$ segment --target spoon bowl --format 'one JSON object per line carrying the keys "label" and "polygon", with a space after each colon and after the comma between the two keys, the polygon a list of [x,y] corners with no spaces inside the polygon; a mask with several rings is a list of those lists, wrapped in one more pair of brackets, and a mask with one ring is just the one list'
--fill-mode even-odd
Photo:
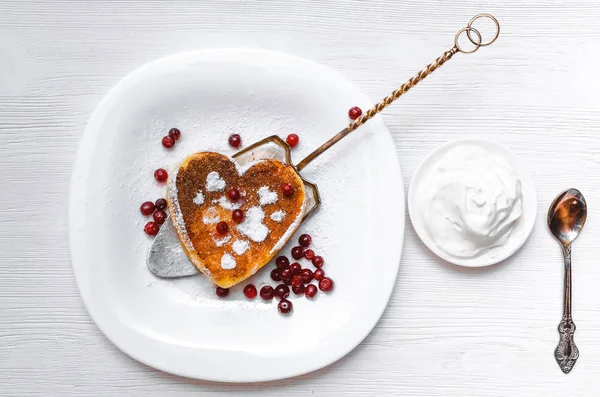
{"label": "spoon bowl", "polygon": [[579,190],[572,188],[559,194],[555,199],[550,206],[547,217],[549,228],[554,237],[564,246],[570,245],[578,236],[586,221],[587,215],[587,205],[584,197]]}

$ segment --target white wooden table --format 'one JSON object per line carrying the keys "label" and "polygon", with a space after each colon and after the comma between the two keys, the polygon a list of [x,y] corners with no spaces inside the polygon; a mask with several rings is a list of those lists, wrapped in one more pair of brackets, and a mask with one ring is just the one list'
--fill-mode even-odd
{"label": "white wooden table", "polygon": [[[150,395],[338,396],[345,395],[413,396],[594,395],[600,386],[600,228],[597,221],[600,210],[600,75],[600,7],[597,0],[557,1],[377,1],[193,1],[0,1],[0,385],[1,396],[42,395],[46,396],[91,395],[145,396]],[[506,263],[483,269],[462,269],[441,262],[420,243],[409,222],[399,274],[389,307],[371,335],[351,354],[326,369],[295,379],[256,385],[223,385],[183,379],[145,367],[119,351],[96,329],[81,302],[69,260],[67,206],[71,166],[87,120],[108,89],[134,68],[163,55],[203,47],[259,47],[293,53],[338,69],[377,100],[451,46],[455,32],[478,12],[491,12],[502,22],[500,41],[470,56],[459,55],[384,113],[392,131],[404,177],[405,188],[423,156],[443,142],[461,137],[482,136],[511,147],[529,166],[536,181],[539,198],[538,220],[528,243]],[[546,206],[561,189],[575,186],[584,192],[590,208],[587,227],[573,249],[575,338],[582,354],[571,375],[562,375],[553,357],[561,311],[563,270],[560,250],[545,228]]]}

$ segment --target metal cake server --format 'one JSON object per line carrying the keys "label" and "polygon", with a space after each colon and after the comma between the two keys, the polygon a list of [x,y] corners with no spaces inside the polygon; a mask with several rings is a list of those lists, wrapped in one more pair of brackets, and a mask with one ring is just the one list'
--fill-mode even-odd
{"label": "metal cake server", "polygon": [[564,258],[565,271],[563,316],[558,328],[560,339],[554,355],[563,373],[569,373],[579,357],[579,351],[574,341],[574,334],[576,327],[572,319],[572,298],[571,259],[571,244],[577,237],[585,224],[587,216],[587,205],[585,199],[580,191],[576,189],[568,189],[557,196],[550,206],[547,217],[547,221],[550,231],[557,240],[561,244]]}
{"label": "metal cake server", "polygon": [[[274,158],[293,167],[304,183],[306,192],[305,210],[303,216],[303,221],[319,207],[320,201],[317,185],[307,181],[300,175],[300,171],[321,154],[380,112],[458,53],[466,54],[475,52],[481,47],[487,46],[496,41],[500,33],[500,25],[496,18],[489,14],[476,14],[465,27],[459,30],[455,36],[454,45],[450,50],[446,51],[434,61],[355,120],[329,140],[316,149],[296,165],[292,163],[288,145],[276,135],[262,140],[237,153],[232,157],[241,165],[261,159]],[[148,268],[157,276],[170,278],[188,276],[200,273],[192,265],[180,244],[174,244],[178,238],[171,222],[167,221],[161,228],[153,243],[147,258]],[[487,42],[483,42],[481,33],[471,25],[481,18],[491,19],[495,26],[495,30],[493,38]],[[466,50],[458,42],[463,32],[473,48]]]}
{"label": "metal cake server", "polygon": [[189,276],[199,274],[198,270],[189,259],[183,248],[176,232],[173,227],[169,216],[161,227],[147,255],[147,265],[150,271],[157,276],[163,278],[172,278]]}

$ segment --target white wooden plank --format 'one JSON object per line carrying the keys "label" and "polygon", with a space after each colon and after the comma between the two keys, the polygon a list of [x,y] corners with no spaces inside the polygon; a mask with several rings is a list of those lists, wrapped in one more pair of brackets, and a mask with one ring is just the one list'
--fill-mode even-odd
{"label": "white wooden plank", "polygon": [[[569,1],[391,1],[190,1],[12,1],[0,0],[0,179],[3,183],[0,207],[0,395],[82,395],[197,395],[293,396],[390,395],[409,396],[590,395],[600,386],[600,316],[596,303],[600,301],[600,268],[595,263],[600,254],[594,208],[599,208],[600,119],[598,64],[600,57],[600,8],[595,0]],[[418,240],[409,222],[399,276],[390,304],[377,328],[354,352],[329,368],[295,379],[257,385],[222,385],[177,378],[142,365],[118,351],[96,328],[82,305],[71,269],[67,233],[67,205],[70,170],[85,123],[104,94],[126,73],[159,56],[200,47],[260,47],[298,54],[338,69],[376,100],[407,79],[451,45],[456,31],[478,12],[491,12],[501,21],[503,31],[498,43],[471,56],[459,55],[384,113],[386,121],[393,132],[406,188],[420,160],[432,149],[448,140],[476,134],[510,146],[529,165],[536,181],[539,197],[538,221],[528,244],[506,263],[487,269],[462,270],[439,262]],[[559,247],[548,235],[543,222],[547,205],[562,188],[578,186],[585,194],[591,209],[588,226],[574,248],[574,311],[581,357],[571,375],[563,376],[552,357],[560,315],[562,271]]]}

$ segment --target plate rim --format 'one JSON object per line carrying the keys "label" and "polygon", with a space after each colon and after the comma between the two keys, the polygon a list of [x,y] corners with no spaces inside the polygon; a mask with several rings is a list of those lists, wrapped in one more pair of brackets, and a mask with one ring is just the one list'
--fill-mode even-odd
{"label": "plate rim", "polygon": [[69,247],[71,263],[80,295],[87,311],[95,324],[108,340],[124,353],[144,364],[165,372],[185,377],[208,381],[231,383],[250,382],[263,382],[289,378],[310,373],[333,364],[356,348],[372,331],[379,322],[388,305],[395,287],[399,270],[406,230],[406,206],[401,168],[391,133],[381,116],[377,116],[386,131],[378,134],[384,135],[394,153],[394,161],[390,161],[390,175],[397,175],[397,185],[394,189],[399,193],[396,205],[398,212],[398,220],[402,226],[397,233],[401,241],[395,247],[396,252],[389,255],[394,277],[386,284],[386,288],[382,295],[382,303],[374,312],[374,321],[366,327],[366,331],[362,335],[323,359],[316,365],[306,365],[282,375],[241,377],[221,376],[204,376],[196,373],[192,370],[174,369],[166,363],[148,356],[141,355],[126,342],[129,336],[116,335],[107,321],[94,305],[90,285],[85,284],[88,280],[84,271],[85,265],[76,265],[85,259],[85,254],[77,250],[78,233],[73,230],[80,212],[85,214],[84,205],[78,201],[80,195],[85,196],[86,183],[78,179],[81,171],[91,167],[86,157],[93,148],[93,142],[101,134],[96,126],[103,118],[103,114],[123,87],[131,80],[151,66],[155,66],[160,63],[166,63],[197,56],[197,62],[207,61],[206,55],[221,55],[225,54],[252,55],[286,58],[290,61],[303,63],[334,74],[358,92],[372,106],[370,99],[360,88],[341,73],[327,66],[299,56],[276,51],[250,48],[210,48],[180,52],[156,59],[142,65],[123,77],[106,93],[92,113],[80,139],[72,169],[69,190]]}

